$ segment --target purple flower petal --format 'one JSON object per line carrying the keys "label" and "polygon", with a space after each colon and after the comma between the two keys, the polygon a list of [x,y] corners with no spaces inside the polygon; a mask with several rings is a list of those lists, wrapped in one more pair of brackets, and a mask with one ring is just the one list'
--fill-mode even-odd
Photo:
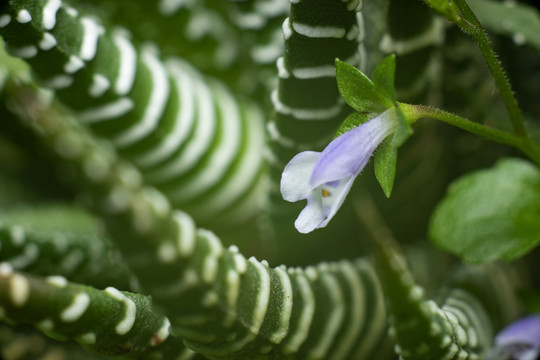
{"label": "purple flower petal", "polygon": [[496,336],[494,348],[486,355],[486,360],[498,360],[502,359],[521,360],[536,360],[540,352],[540,315],[533,315],[521,319],[511,324],[504,329]]}
{"label": "purple flower petal", "polygon": [[514,343],[522,343],[529,344],[534,347],[540,348],[540,315],[532,315],[521,319],[513,323],[504,329],[495,337],[495,346],[503,346]]}
{"label": "purple flower petal", "polygon": [[350,176],[357,176],[365,166],[377,146],[389,135],[394,131],[397,124],[395,116],[395,109],[391,108],[365,123],[333,140],[324,150],[316,163],[310,179],[310,184],[312,188]]}
{"label": "purple flower petal", "polygon": [[314,166],[321,153],[319,152],[306,151],[298,154],[287,164],[282,174],[280,188],[283,198],[287,201],[293,202],[308,198],[312,190],[309,181]]}

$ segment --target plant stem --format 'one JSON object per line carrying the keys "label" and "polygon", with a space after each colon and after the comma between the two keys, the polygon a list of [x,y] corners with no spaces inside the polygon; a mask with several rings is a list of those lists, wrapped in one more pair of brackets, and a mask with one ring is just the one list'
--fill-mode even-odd
{"label": "plant stem", "polygon": [[439,120],[467,131],[484,137],[490,140],[515,147],[524,153],[540,167],[540,146],[528,137],[515,134],[485,126],[454,114],[432,107],[417,105],[412,105],[400,103],[399,105],[406,114],[407,118],[413,123],[419,119],[425,117]]}
{"label": "plant stem", "polygon": [[467,4],[465,0],[454,0],[463,17],[456,21],[457,25],[466,33],[472,36],[478,44],[481,52],[494,78],[510,118],[514,133],[519,136],[526,138],[528,134],[523,122],[523,118],[516,99],[511,88],[511,86],[494,51],[486,34],[482,28],[480,23],[472,11]]}

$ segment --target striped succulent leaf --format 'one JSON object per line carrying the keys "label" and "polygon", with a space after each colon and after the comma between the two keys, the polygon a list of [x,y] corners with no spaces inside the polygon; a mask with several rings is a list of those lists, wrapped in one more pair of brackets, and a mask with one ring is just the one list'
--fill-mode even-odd
{"label": "striped succulent leaf", "polygon": [[[42,1],[10,1],[4,10],[3,17],[8,20],[0,30],[12,54],[26,58],[42,85],[56,90],[56,95],[75,112],[78,119],[90,127],[96,134],[111,141],[121,155],[142,170],[147,181],[164,192],[175,206],[180,205],[201,222],[239,222],[252,216],[260,201],[264,165],[262,154],[264,148],[263,115],[255,105],[233,96],[220,82],[206,78],[183,60],[172,58],[163,64],[151,46],[136,47],[130,40],[125,30],[115,29],[108,31],[94,18],[56,0]],[[88,170],[97,177],[101,176],[99,165]]]}
{"label": "striped succulent leaf", "polygon": [[[112,2],[104,0],[93,1],[81,0],[84,4],[96,11],[105,22],[129,28],[132,32],[134,41],[138,43],[147,41],[151,41],[158,45],[163,56],[179,56],[193,64],[201,71],[209,75],[218,77],[239,93],[252,95],[251,91],[260,85],[252,79],[256,73],[255,68],[249,59],[247,48],[244,42],[240,40],[243,35],[227,15],[233,5],[231,2],[170,0],[156,1],[137,1],[119,0]],[[145,18],[145,22],[141,24],[141,18]]]}
{"label": "striped succulent leaf", "polygon": [[250,55],[254,63],[265,65],[274,65],[277,58],[283,55],[283,48],[282,44],[283,40],[281,29],[281,23],[289,12],[290,6],[288,0],[264,0],[260,1],[252,0],[242,0],[235,3],[230,13],[233,23],[241,29],[255,33],[256,40],[254,45],[250,48]]}
{"label": "striped succulent leaf", "polygon": [[[55,275],[61,275],[72,281],[86,284],[97,287],[115,286],[124,289],[129,289],[130,274],[112,243],[99,232],[97,220],[80,210],[72,206],[56,204],[43,206],[36,208],[19,208],[3,211],[0,217],[0,261],[9,263],[15,270],[44,276]],[[72,229],[61,228],[66,220]]]}
{"label": "striped succulent leaf", "polygon": [[65,278],[58,276],[41,278],[14,271],[8,263],[1,263],[0,268],[0,299],[3,321],[18,324],[31,324],[50,337],[59,340],[73,339],[87,348],[105,355],[115,355],[131,352],[143,352],[162,343],[169,335],[170,320],[151,311],[151,300],[147,297],[120,291],[112,287],[100,290],[85,286],[68,283]]}
{"label": "striped succulent leaf", "polygon": [[466,268],[456,271],[451,278],[451,286],[442,289],[438,296],[438,303],[425,297],[423,288],[416,284],[407,267],[406,261],[391,238],[379,238],[376,247],[375,256],[378,272],[387,301],[390,318],[390,334],[396,341],[395,352],[404,360],[438,359],[455,360],[478,360],[489,350],[495,329],[501,326],[501,319],[507,321],[518,316],[519,302],[515,296],[517,283],[511,281],[515,276],[515,271],[506,266],[503,272],[495,265],[485,268]]}
{"label": "striped succulent leaf", "polygon": [[[151,295],[156,305],[164,310],[171,322],[174,333],[182,336],[189,347],[211,358],[245,359],[250,358],[344,359],[348,358],[365,359],[370,358],[383,337],[385,329],[385,310],[378,281],[369,262],[365,260],[328,263],[302,269],[271,268],[266,261],[259,262],[254,258],[247,259],[233,246],[225,249],[216,235],[207,230],[197,228],[187,213],[172,209],[164,196],[156,190],[145,185],[135,169],[127,166],[109,149],[97,149],[99,145],[80,126],[59,114],[49,111],[34,124],[48,146],[62,162],[72,164],[76,180],[74,185],[88,193],[93,200],[91,206],[104,220],[108,231],[116,241],[126,262],[137,276],[144,291]],[[98,180],[84,172],[84,165],[97,152],[101,153],[100,162],[109,171]],[[80,149],[76,156],[67,156],[55,146],[64,139],[77,136]]]}
{"label": "striped succulent leaf", "polygon": [[404,101],[439,101],[441,84],[438,80],[441,73],[441,56],[432,50],[442,45],[445,37],[445,27],[443,18],[435,15],[421,2],[390,0],[388,5],[387,20],[387,30],[380,42],[380,50],[386,54],[397,54],[399,69],[407,69],[397,73],[396,84],[398,97]]}
{"label": "striped succulent leaf", "polygon": [[228,14],[231,23],[241,30],[242,42],[246,45],[247,53],[246,55],[257,68],[256,76],[264,87],[263,98],[264,103],[268,105],[269,94],[275,88],[276,74],[275,64],[278,58],[284,55],[282,25],[283,21],[289,13],[290,5],[288,0],[242,0],[233,2]]}
{"label": "striped succulent leaf", "polygon": [[271,96],[275,111],[275,120],[269,124],[270,135],[276,147],[288,149],[287,156],[283,157],[279,151],[275,151],[281,161],[287,161],[302,147],[302,143],[315,143],[327,140],[348,111],[344,102],[338,92],[335,75],[334,59],[339,58],[353,65],[363,66],[362,59],[364,50],[362,46],[363,32],[363,25],[361,9],[361,2],[356,0],[344,1],[337,0],[324,2],[318,1],[301,0],[291,2],[290,16],[283,23],[283,34],[285,41],[285,55],[277,60],[277,65],[279,78],[277,88]]}

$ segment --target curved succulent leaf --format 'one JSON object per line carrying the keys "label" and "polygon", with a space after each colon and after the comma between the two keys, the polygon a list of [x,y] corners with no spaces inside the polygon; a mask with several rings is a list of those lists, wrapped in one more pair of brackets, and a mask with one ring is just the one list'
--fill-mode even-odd
{"label": "curved succulent leaf", "polygon": [[[57,1],[52,14],[49,1],[17,1],[8,3],[3,15],[14,19],[0,30],[12,54],[26,58],[42,85],[56,90],[56,96],[72,109],[80,121],[90,126],[95,133],[111,141],[121,155],[142,170],[148,182],[163,191],[175,206],[180,205],[201,222],[212,221],[223,224],[233,221],[239,222],[252,216],[260,200],[263,168],[263,115],[255,105],[233,96],[220,82],[206,78],[184,61],[172,57],[164,64],[150,47],[139,47],[133,44],[125,30],[108,30],[91,16]],[[104,170],[97,154],[87,171],[97,177],[102,176]],[[76,151],[75,145],[67,139],[66,151]],[[17,21],[20,12],[28,15],[28,21]],[[25,54],[20,49],[32,52],[32,56]]]}
{"label": "curved succulent leaf", "polygon": [[[184,338],[189,347],[211,358],[271,358],[275,356],[289,356],[301,358],[368,358],[377,348],[385,327],[385,313],[379,286],[370,264],[364,260],[321,265],[304,269],[271,268],[266,261],[260,262],[253,258],[247,259],[234,247],[224,249],[219,239],[209,231],[196,228],[192,219],[185,213],[171,208],[166,198],[156,190],[145,185],[137,171],[116,157],[114,153],[101,148],[82,128],[68,118],[49,112],[33,124],[57,158],[72,165],[77,180],[74,184],[78,189],[87,192],[93,200],[90,206],[101,216],[120,249],[125,260],[137,277],[144,291],[151,295],[154,301],[170,318],[173,331]],[[84,164],[99,150],[102,156],[100,160],[108,170],[107,175],[98,181],[84,171]],[[67,157],[53,145],[77,134],[82,149],[76,157]],[[373,321],[361,321],[369,306]],[[366,307],[357,307],[361,301]]]}
{"label": "curved succulent leaf", "polygon": [[[397,246],[391,238],[379,238],[376,246],[375,257],[378,271],[388,304],[388,311],[391,316],[390,333],[395,339],[397,343],[395,351],[403,359],[479,359],[490,349],[495,330],[503,322],[516,317],[519,313],[519,302],[515,296],[519,283],[512,282],[516,275],[508,266],[501,272],[496,265],[486,268],[466,269],[457,271],[450,280],[451,286],[442,289],[438,295],[439,303],[426,299],[422,288],[415,283]],[[501,292],[507,294],[506,298],[500,296]]]}
{"label": "curved succulent leaf", "polygon": [[[361,6],[358,1],[333,1],[325,2],[301,1],[292,3],[289,17],[283,22],[283,35],[285,42],[285,55],[277,60],[278,76],[278,85],[272,95],[275,117],[271,125],[274,130],[269,133],[277,148],[286,148],[292,155],[287,158],[280,158],[282,162],[288,161],[298,150],[301,143],[327,141],[328,135],[336,129],[338,124],[350,111],[346,106],[338,92],[336,81],[335,59],[340,58],[354,65],[364,66],[362,45],[363,33]],[[319,14],[326,14],[322,18]],[[281,156],[280,151],[275,151]]]}
{"label": "curved succulent leaf", "polygon": [[65,204],[49,204],[39,207],[27,208],[17,208],[3,211],[0,215],[0,242],[2,246],[0,253],[0,261],[8,262],[14,269],[44,276],[59,275],[66,277],[71,281],[84,283],[97,287],[115,286],[124,289],[130,289],[129,281],[131,276],[117,251],[109,240],[99,231],[98,220],[79,209]]}
{"label": "curved succulent leaf", "polygon": [[55,276],[40,278],[13,271],[9,264],[1,263],[0,269],[0,303],[3,310],[3,321],[18,324],[31,324],[50,337],[59,340],[73,339],[85,347],[105,355],[116,355],[131,352],[143,352],[162,343],[169,335],[169,320],[151,311],[151,300],[147,297],[120,291],[112,287],[101,290],[70,283],[63,277]]}

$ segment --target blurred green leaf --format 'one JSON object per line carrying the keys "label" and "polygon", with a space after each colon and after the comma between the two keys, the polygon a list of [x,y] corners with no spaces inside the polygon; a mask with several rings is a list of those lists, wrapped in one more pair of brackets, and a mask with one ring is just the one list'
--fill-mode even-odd
{"label": "blurred green leaf", "polygon": [[536,289],[528,288],[520,289],[518,294],[520,299],[524,306],[526,313],[540,313],[540,292]]}
{"label": "blurred green leaf", "polygon": [[433,243],[441,248],[461,257],[465,261],[473,263],[481,263],[493,261],[498,259],[511,260],[519,258],[534,248],[540,241],[540,170],[528,161],[517,159],[503,159],[490,169],[476,172],[459,179],[452,184],[447,195],[438,205],[431,219],[429,231]]}
{"label": "blurred green leaf", "polygon": [[338,88],[341,95],[344,99],[351,107],[360,112],[373,112],[378,113],[382,112],[393,105],[393,102],[378,91],[374,83],[365,75],[361,71],[346,63],[336,59],[336,72]]}
{"label": "blurred green leaf", "polygon": [[44,232],[51,232],[60,231],[83,234],[95,234],[99,229],[99,221],[94,217],[78,207],[69,204],[57,203],[35,205],[31,206],[19,206],[11,208],[0,213],[0,222],[6,225],[20,225],[26,228]]}
{"label": "blurred green leaf", "polygon": [[469,0],[468,3],[480,20],[482,25],[494,33],[504,35],[512,36],[517,45],[528,44],[540,50],[540,16],[538,11],[533,7],[513,1],[474,0]]}

